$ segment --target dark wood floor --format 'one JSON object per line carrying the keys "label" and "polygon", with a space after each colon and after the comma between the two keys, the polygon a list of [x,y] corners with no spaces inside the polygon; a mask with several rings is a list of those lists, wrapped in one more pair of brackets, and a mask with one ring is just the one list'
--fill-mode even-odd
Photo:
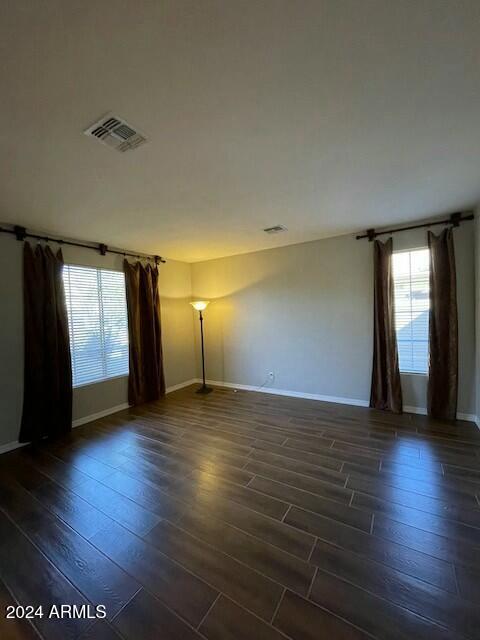
{"label": "dark wood floor", "polygon": [[0,638],[91,639],[219,640],[350,639],[370,638],[419,640],[480,638],[480,431],[472,424],[445,425],[420,416],[395,416],[366,409],[245,392],[218,390],[206,397],[196,396],[191,387],[169,395],[165,400],[110,416],[79,428],[68,437],[35,450],[26,447],[0,457],[0,604],[41,605],[47,615],[52,604],[105,605],[107,620],[39,618],[0,622]]}

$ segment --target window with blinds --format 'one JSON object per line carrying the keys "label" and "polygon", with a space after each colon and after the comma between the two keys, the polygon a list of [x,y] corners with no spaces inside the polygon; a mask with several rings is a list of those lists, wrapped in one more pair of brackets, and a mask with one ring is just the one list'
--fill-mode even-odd
{"label": "window with blinds", "polygon": [[65,265],[63,271],[68,317],[73,378],[73,386],[80,386],[127,374],[129,369],[128,342],[128,328],[125,283],[125,278],[122,272],[72,265]]}
{"label": "window with blinds", "polygon": [[410,251],[398,252],[393,254],[394,298],[395,308],[395,322],[400,372],[427,374],[428,370],[429,348],[428,336],[429,332],[429,249],[418,249]]}

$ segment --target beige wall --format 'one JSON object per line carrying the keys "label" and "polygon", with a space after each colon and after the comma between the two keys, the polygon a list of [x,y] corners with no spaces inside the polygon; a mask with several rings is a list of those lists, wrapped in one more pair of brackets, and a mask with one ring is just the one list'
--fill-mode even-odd
{"label": "beige wall", "polygon": [[[22,410],[23,388],[23,315],[22,292],[22,245],[10,236],[0,234],[0,255],[2,276],[0,285],[0,446],[17,440]],[[167,386],[172,386],[195,377],[194,350],[191,307],[188,303],[191,298],[191,271],[190,264],[169,260],[160,266],[160,286],[165,374]],[[127,377],[122,377],[74,389],[73,404],[73,416],[74,420],[127,403]],[[122,257],[110,254],[103,257],[89,250],[71,247],[63,247],[64,262],[122,270]]]}
{"label": "beige wall", "polygon": [[476,338],[475,361],[475,375],[476,397],[476,408],[477,424],[480,428],[480,219],[480,205],[476,209],[475,230],[474,234],[475,236],[475,330]]}
{"label": "beige wall", "polygon": [[[364,401],[369,398],[372,352],[372,246],[367,242],[345,236],[189,265],[171,260],[161,266],[161,290],[164,358],[167,386],[172,386],[200,375],[198,332],[198,316],[188,304],[192,294],[213,300],[205,313],[207,377],[214,380],[305,393]],[[0,445],[17,440],[22,408],[23,374],[22,245],[9,236],[0,235],[1,274],[0,285]],[[480,228],[469,223],[455,231],[458,289],[460,358],[459,412],[480,415],[480,407],[475,407],[475,395],[480,405],[480,348],[475,354],[474,261],[476,237],[477,271],[477,318],[480,318]],[[123,404],[127,401],[127,378],[118,378],[74,390],[74,420]],[[102,257],[91,251],[64,247],[65,262],[121,269],[121,257],[109,255]],[[417,375],[402,375],[405,406],[425,407],[426,377]],[[425,246],[426,236],[424,230],[394,235],[395,250]],[[270,370],[276,375],[272,384],[267,377]]]}
{"label": "beige wall", "polygon": [[[372,274],[372,245],[365,241],[357,241],[350,235],[308,243],[193,264],[192,279],[194,296],[213,300],[205,313],[207,364],[207,378],[214,380],[257,386],[265,384],[276,389],[367,401],[369,397],[372,355],[373,299]],[[475,414],[474,366],[474,267],[473,227],[470,222],[455,231],[459,316],[460,368],[459,412]],[[426,403],[426,376],[402,375],[404,405],[424,408]],[[422,230],[394,235],[394,247],[398,250],[426,245],[426,232]],[[268,381],[268,371],[274,371],[275,379],[271,385]]]}

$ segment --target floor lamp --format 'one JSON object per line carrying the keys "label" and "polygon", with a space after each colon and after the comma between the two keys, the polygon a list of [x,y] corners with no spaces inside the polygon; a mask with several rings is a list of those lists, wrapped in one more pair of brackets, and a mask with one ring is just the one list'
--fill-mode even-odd
{"label": "floor lamp", "polygon": [[203,322],[203,317],[202,313],[208,305],[210,301],[198,300],[190,303],[199,313],[200,326],[201,338],[202,362],[202,378],[203,382],[201,387],[195,393],[202,394],[207,394],[213,391],[213,388],[207,387],[205,379],[205,368],[204,345]]}

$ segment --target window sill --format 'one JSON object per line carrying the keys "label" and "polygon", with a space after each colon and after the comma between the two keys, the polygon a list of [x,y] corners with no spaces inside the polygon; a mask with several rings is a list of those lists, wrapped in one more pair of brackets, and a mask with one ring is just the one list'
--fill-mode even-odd
{"label": "window sill", "polygon": [[113,380],[121,378],[128,378],[128,373],[124,374],[122,374],[101,379],[89,382],[73,385],[73,389],[85,388],[85,387],[98,385],[99,384]]}
{"label": "window sill", "polygon": [[400,375],[417,376],[421,377],[428,378],[428,373],[417,372],[401,371],[400,370]]}

